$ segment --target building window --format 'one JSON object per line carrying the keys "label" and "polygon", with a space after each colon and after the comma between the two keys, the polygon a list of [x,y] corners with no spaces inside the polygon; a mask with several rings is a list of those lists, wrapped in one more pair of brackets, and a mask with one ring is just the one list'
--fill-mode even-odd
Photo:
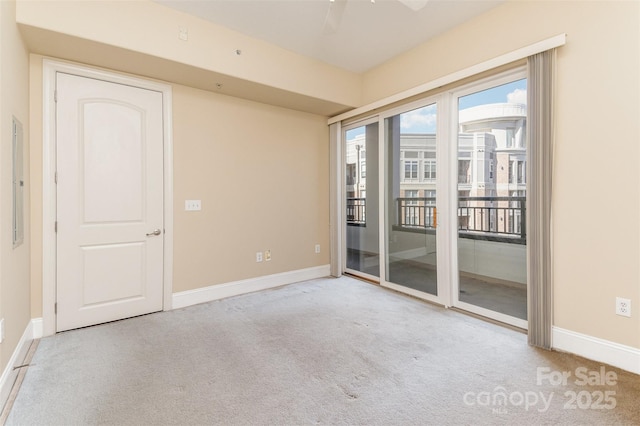
{"label": "building window", "polygon": [[405,160],[404,163],[404,178],[407,179],[417,179],[418,177],[418,161],[416,160]]}
{"label": "building window", "polygon": [[524,161],[520,161],[519,163],[518,161],[518,167],[517,171],[518,183],[525,183],[526,179],[526,174],[525,163]]}
{"label": "building window", "polygon": [[[405,198],[418,198],[418,190],[405,190]],[[416,205],[418,204],[417,200],[407,200],[407,205]]]}
{"label": "building window", "polygon": [[424,172],[424,180],[435,180],[436,178],[436,161],[434,160],[427,160],[423,162]]}
{"label": "building window", "polygon": [[349,162],[346,166],[346,184],[349,185],[353,185],[355,184],[355,180],[356,172],[355,164],[351,163],[350,165]]}
{"label": "building window", "polygon": [[360,166],[361,174],[361,178],[366,178],[366,161],[361,161],[361,168]]}
{"label": "building window", "polygon": [[526,161],[511,160],[509,170],[509,183],[516,184],[514,183],[521,184],[526,184]]}
{"label": "building window", "polygon": [[462,184],[470,183],[470,168],[471,160],[458,160],[458,183],[464,183]]}
{"label": "building window", "polygon": [[433,206],[436,204],[436,191],[434,190],[425,190],[424,192],[426,200],[425,201],[426,205]]}

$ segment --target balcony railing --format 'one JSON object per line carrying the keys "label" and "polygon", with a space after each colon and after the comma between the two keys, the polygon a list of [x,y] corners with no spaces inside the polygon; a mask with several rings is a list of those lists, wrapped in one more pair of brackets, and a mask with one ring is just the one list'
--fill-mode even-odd
{"label": "balcony railing", "polygon": [[437,210],[435,206],[436,197],[410,197],[406,198],[397,198],[397,214],[399,226],[404,227],[413,228],[434,229],[437,225]]}
{"label": "balcony railing", "polygon": [[[526,244],[526,197],[458,197],[458,233],[461,238],[476,239],[521,244]],[[397,199],[397,218],[395,228],[406,231],[428,233],[434,233],[438,223],[438,213],[435,205],[436,197],[406,197]],[[366,226],[366,199],[349,197],[347,201],[347,224],[354,226]]]}
{"label": "balcony railing", "polygon": [[348,225],[357,226],[366,226],[366,198],[362,198],[348,197],[346,204],[346,219]]}
{"label": "balcony railing", "polygon": [[[459,236],[463,238],[480,239],[521,244],[526,244],[526,197],[459,197],[458,218],[458,226]],[[413,198],[397,198],[397,227],[405,230],[423,232],[433,232],[437,226],[438,215],[435,205],[435,198]]]}
{"label": "balcony railing", "polygon": [[488,239],[498,239],[504,241],[522,244],[526,244],[526,197],[459,197],[458,218],[458,227],[460,234],[467,233],[469,238],[480,237],[484,236]]}

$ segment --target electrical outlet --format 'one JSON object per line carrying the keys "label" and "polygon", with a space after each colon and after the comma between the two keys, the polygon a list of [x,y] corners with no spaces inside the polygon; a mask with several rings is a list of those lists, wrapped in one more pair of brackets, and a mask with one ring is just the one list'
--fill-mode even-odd
{"label": "electrical outlet", "polygon": [[316,244],[315,247],[315,253],[318,254],[319,254],[321,249],[320,248],[320,244]]}
{"label": "electrical outlet", "polygon": [[631,300],[626,298],[616,297],[616,314],[622,316],[631,317]]}
{"label": "electrical outlet", "polygon": [[201,209],[201,200],[185,200],[185,211],[200,211]]}
{"label": "electrical outlet", "polygon": [[265,261],[270,261],[271,259],[271,252],[270,250],[266,250],[264,253],[264,257]]}
{"label": "electrical outlet", "polygon": [[256,262],[262,262],[263,260],[263,255],[261,251],[260,252],[256,252]]}

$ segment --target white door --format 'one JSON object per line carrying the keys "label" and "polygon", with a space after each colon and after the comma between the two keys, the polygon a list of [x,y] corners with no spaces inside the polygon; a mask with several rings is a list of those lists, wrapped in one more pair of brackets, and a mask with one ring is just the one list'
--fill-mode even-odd
{"label": "white door", "polygon": [[163,310],[163,147],[162,93],[145,89],[62,73],[58,73],[56,79],[57,101],[56,107],[57,197],[57,332]]}

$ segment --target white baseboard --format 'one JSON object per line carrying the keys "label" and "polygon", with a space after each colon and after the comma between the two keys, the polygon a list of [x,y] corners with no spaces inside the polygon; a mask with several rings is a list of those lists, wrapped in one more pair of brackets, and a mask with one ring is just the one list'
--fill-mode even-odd
{"label": "white baseboard", "polygon": [[552,345],[554,349],[575,354],[591,360],[605,363],[631,372],[636,374],[640,374],[640,349],[597,338],[557,327],[552,327]]}
{"label": "white baseboard", "polygon": [[33,333],[33,339],[39,339],[43,337],[43,318],[41,317],[39,318],[35,318],[31,320],[32,329]]}
{"label": "white baseboard", "polygon": [[330,264],[321,266],[275,274],[249,279],[210,286],[198,289],[175,293],[173,294],[172,303],[172,308],[176,309],[229,297],[277,287],[298,282],[314,279],[326,277],[330,275]]}
{"label": "white baseboard", "polygon": [[[34,333],[35,327],[37,327],[38,319],[32,319],[28,324],[4,370],[0,378],[0,412],[3,406],[4,407],[11,392],[12,387],[18,375],[18,370],[14,370],[14,367],[21,364],[25,358],[30,346],[31,342],[35,338]],[[39,332],[42,333],[42,319],[40,318]]]}

